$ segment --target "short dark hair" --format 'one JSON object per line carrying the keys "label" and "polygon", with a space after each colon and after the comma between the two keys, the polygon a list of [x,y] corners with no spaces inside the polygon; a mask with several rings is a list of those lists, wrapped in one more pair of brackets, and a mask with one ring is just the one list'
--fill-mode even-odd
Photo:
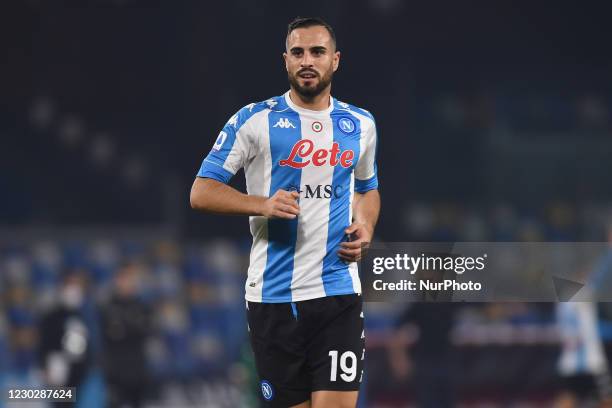
{"label": "short dark hair", "polygon": [[288,38],[291,32],[299,28],[306,28],[314,26],[320,26],[325,27],[329,34],[335,47],[336,45],[336,37],[333,28],[326,22],[322,18],[318,17],[300,17],[298,16],[292,21],[288,24],[287,37]]}

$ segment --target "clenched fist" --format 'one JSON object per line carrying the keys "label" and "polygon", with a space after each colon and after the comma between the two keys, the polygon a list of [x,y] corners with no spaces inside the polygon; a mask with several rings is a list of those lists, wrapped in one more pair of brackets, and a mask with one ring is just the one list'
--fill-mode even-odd
{"label": "clenched fist", "polygon": [[287,191],[280,189],[274,195],[263,202],[262,215],[267,218],[271,218],[294,219],[299,214],[300,210],[297,200],[299,197],[299,193],[295,191]]}

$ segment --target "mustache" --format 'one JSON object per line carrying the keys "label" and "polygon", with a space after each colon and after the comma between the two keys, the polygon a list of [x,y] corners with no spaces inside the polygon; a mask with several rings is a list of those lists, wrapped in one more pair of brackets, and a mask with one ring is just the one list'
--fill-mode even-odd
{"label": "mustache", "polygon": [[302,69],[296,73],[296,75],[300,75],[305,73],[309,73],[315,75],[315,76],[319,76],[319,73],[311,69]]}

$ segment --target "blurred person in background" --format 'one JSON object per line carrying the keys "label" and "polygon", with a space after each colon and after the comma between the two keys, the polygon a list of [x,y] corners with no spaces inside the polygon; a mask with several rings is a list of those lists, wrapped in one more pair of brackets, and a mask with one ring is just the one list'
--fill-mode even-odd
{"label": "blurred person in background", "polygon": [[[95,366],[95,360],[93,342],[94,331],[85,310],[85,302],[87,295],[87,284],[84,272],[76,268],[65,273],[61,284],[58,303],[53,309],[42,316],[39,328],[40,346],[39,355],[46,383],[53,386],[76,387],[77,406],[84,396],[82,392],[85,383]],[[57,405],[63,407],[65,403],[56,403]]]}
{"label": "blurred person in background", "polygon": [[612,407],[609,369],[602,340],[598,330],[597,304],[589,302],[563,302],[557,304],[557,320],[560,334],[561,346],[561,351],[558,363],[558,369],[563,381],[562,391],[556,402],[556,408],[570,408],[590,406],[601,406]]}
{"label": "blurred person in background", "polygon": [[101,325],[103,356],[103,365],[108,395],[108,406],[113,408],[117,407],[130,407],[134,408],[142,406],[149,384],[146,355],[145,351],[147,342],[152,332],[151,314],[148,306],[140,297],[140,267],[135,263],[126,263],[117,270],[113,282],[113,291],[110,299],[103,309],[101,315]]}
{"label": "blurred person in background", "polygon": [[[416,399],[418,407],[425,408],[452,407],[454,403],[454,393],[452,385],[452,354],[451,331],[453,327],[457,305],[448,301],[452,298],[452,291],[422,290],[415,293],[417,301],[410,303],[395,323],[395,332],[389,346],[389,360],[393,375],[398,382],[414,381],[416,393]],[[441,270],[418,270],[415,274],[417,281],[441,282],[445,279],[455,279],[454,272],[449,273]],[[409,328],[414,329],[417,334],[415,343],[413,348],[406,344],[403,332]],[[430,254],[430,255],[444,256],[448,254]]]}
{"label": "blurred person in background", "polygon": [[[37,328],[32,302],[32,293],[26,286],[16,285],[9,288],[6,293],[6,315],[7,319],[3,322],[3,316],[0,316],[0,390],[3,386],[30,386],[34,387],[41,385],[39,373],[36,369]],[[8,375],[3,380],[1,376],[4,369]],[[6,338],[2,339],[3,329],[6,330]]]}
{"label": "blurred person in background", "polygon": [[[451,333],[454,326],[456,314],[460,305],[449,301],[452,299],[452,291],[436,290],[422,290],[415,292],[419,301],[409,304],[397,320],[395,326],[395,333],[390,344],[389,355],[392,372],[398,382],[413,381],[415,386],[417,406],[421,408],[441,408],[454,406],[453,371],[453,346],[451,340]],[[444,279],[455,279],[456,275],[453,271],[433,270],[419,270],[415,272],[418,282],[422,280],[441,283]],[[402,341],[402,331],[407,328],[416,329],[417,338],[413,348],[409,350],[406,343]],[[431,253],[436,256],[448,256],[443,253]]]}
{"label": "blurred person in background", "polygon": [[[444,408],[453,407],[455,399],[453,385],[453,346],[451,340],[451,332],[453,327],[458,305],[450,302],[417,302],[408,306],[396,322],[396,328],[389,346],[389,360],[393,376],[399,382],[414,382],[416,402],[419,408]],[[408,327],[415,328],[418,333],[416,343],[411,347],[401,340],[407,338],[401,334]]]}
{"label": "blurred person in background", "polygon": [[[557,304],[557,320],[561,343],[561,351],[558,363],[558,369],[563,381],[562,391],[557,400],[557,407],[562,408],[570,408],[599,403],[601,406],[612,407],[612,383],[608,361],[599,327],[599,304],[592,302],[565,302]],[[592,294],[603,293],[610,290],[612,271],[612,222],[608,222],[607,233],[608,250],[595,264],[591,274],[587,277],[586,290]]]}

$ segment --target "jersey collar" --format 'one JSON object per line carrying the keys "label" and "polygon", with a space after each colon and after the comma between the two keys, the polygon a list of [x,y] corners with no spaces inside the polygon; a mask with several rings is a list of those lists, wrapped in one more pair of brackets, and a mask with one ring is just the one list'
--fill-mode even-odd
{"label": "jersey collar", "polygon": [[285,100],[288,106],[293,110],[299,113],[305,114],[318,115],[329,115],[334,108],[334,99],[330,94],[330,100],[329,107],[324,110],[313,110],[307,109],[300,107],[293,103],[289,96],[290,90],[284,94]]}

